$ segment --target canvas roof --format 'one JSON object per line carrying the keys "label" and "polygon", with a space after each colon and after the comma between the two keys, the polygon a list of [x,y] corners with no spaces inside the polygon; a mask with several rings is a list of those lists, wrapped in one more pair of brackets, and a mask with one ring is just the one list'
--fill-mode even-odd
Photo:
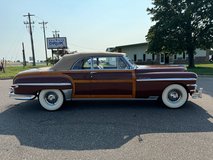
{"label": "canvas roof", "polygon": [[55,71],[66,70],[70,70],[70,69],[76,61],[83,58],[94,57],[104,57],[123,56],[127,55],[125,53],[109,52],[83,52],[79,53],[69,54],[63,56],[51,69]]}

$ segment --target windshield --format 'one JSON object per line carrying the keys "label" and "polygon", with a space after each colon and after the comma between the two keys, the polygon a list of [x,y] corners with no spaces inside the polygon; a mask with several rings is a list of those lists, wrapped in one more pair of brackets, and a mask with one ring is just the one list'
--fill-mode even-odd
{"label": "windshield", "polygon": [[137,66],[129,57],[125,56],[124,57],[129,64],[130,64],[131,68],[135,69],[136,67],[137,69]]}

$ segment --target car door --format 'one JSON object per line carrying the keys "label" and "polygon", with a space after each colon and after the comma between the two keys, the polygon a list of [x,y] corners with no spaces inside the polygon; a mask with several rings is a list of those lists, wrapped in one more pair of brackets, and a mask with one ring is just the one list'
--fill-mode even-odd
{"label": "car door", "polygon": [[131,98],[135,97],[135,87],[134,70],[131,70],[127,63],[125,63],[124,59],[121,58],[123,57],[93,57],[93,69],[90,73],[91,81],[90,87],[92,88],[92,93],[91,97],[96,98]]}
{"label": "car door", "polygon": [[73,67],[71,72],[70,73],[71,78],[72,76],[73,82],[73,92],[72,97],[75,98],[88,98],[92,93],[92,86],[90,80],[91,82],[91,74],[92,62],[92,58],[90,57],[85,57],[85,58],[78,60],[78,61]]}

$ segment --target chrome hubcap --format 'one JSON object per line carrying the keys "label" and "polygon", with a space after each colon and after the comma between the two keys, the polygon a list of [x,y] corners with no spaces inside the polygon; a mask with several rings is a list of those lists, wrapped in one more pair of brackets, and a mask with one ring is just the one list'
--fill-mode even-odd
{"label": "chrome hubcap", "polygon": [[179,101],[182,96],[181,92],[178,90],[174,89],[172,90],[168,93],[168,97],[169,101],[174,102],[172,103]]}
{"label": "chrome hubcap", "polygon": [[57,102],[58,98],[57,94],[56,94],[53,92],[49,92],[45,95],[45,99],[48,104],[53,105]]}

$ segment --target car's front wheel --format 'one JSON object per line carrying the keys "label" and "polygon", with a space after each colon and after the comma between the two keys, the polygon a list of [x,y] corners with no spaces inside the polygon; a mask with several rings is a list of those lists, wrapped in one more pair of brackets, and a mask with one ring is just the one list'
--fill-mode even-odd
{"label": "car's front wheel", "polygon": [[39,93],[39,97],[38,98],[40,103],[42,107],[49,111],[54,111],[60,108],[62,105],[64,101],[64,97],[61,91],[56,89],[45,89],[47,90],[43,90]]}
{"label": "car's front wheel", "polygon": [[188,94],[185,88],[182,86],[178,84],[174,84],[167,86],[164,90],[162,94],[162,101],[164,105],[170,108],[178,108],[184,105],[188,99]]}

